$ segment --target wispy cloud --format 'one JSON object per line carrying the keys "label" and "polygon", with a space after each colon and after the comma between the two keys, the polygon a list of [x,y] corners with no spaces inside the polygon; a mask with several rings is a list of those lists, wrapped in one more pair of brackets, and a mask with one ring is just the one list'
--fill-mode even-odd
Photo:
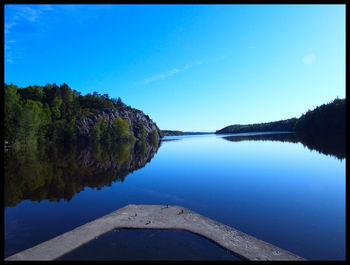
{"label": "wispy cloud", "polygon": [[7,40],[6,39],[5,44],[4,46],[5,50],[9,50],[11,48],[11,44],[15,43],[15,41],[13,40]]}
{"label": "wispy cloud", "polygon": [[20,50],[16,49],[12,49],[11,46],[9,46],[5,44],[5,61],[9,63],[14,63],[16,59],[21,59],[23,58],[23,54]]}
{"label": "wispy cloud", "polygon": [[302,60],[304,64],[313,64],[311,63],[315,62],[316,58],[317,58],[315,54],[313,53],[311,53],[306,55],[302,58],[304,59]]}
{"label": "wispy cloud", "polygon": [[[5,44],[5,56],[7,62],[15,62],[19,58],[18,55],[22,55],[25,49],[25,40],[28,38],[38,38],[51,29],[54,20],[57,24],[57,20],[63,16],[67,16],[71,20],[83,24],[86,20],[94,18],[94,16],[103,15],[106,11],[111,9],[112,5],[79,5],[67,4],[69,5],[56,4],[52,5],[48,4],[34,4],[30,5],[18,4],[5,4],[5,22],[4,26]],[[26,30],[22,31],[25,26]]]}
{"label": "wispy cloud", "polygon": [[113,5],[101,4],[62,4],[57,5],[54,5],[55,9],[60,13],[64,13],[69,16],[72,21],[74,20],[77,24],[84,25],[85,21],[88,20],[95,19],[99,16],[103,16],[107,11],[112,10]]}
{"label": "wispy cloud", "polygon": [[34,6],[20,5],[11,5],[10,7],[14,13],[12,17],[13,20],[22,20],[31,22],[35,22],[37,19],[42,17],[48,11],[54,10],[53,9],[51,5],[38,5]]}
{"label": "wispy cloud", "polygon": [[12,46],[15,42],[15,40],[11,39],[5,39],[4,47],[5,53],[5,58],[7,62],[12,63],[13,63],[14,58],[15,56],[20,54],[20,52],[18,51],[13,52]]}
{"label": "wispy cloud", "polygon": [[32,36],[33,32],[29,31],[20,34],[16,34],[17,28],[21,27],[26,24],[35,25],[35,29],[43,30],[43,26],[46,26],[46,18],[49,18],[49,14],[48,11],[52,11],[53,9],[51,5],[21,5],[17,4],[13,5],[9,4],[10,5],[5,5],[5,22],[4,26],[5,40],[5,56],[6,62],[12,63],[23,56],[22,51],[24,47],[19,44],[24,41],[22,40],[28,36]]}
{"label": "wispy cloud", "polygon": [[11,28],[17,24],[16,22],[12,21],[8,23],[5,23],[4,28],[5,34],[8,34],[9,33]]}
{"label": "wispy cloud", "polygon": [[198,61],[195,63],[191,64],[187,64],[184,66],[180,68],[175,68],[164,73],[158,74],[144,80],[136,84],[138,85],[142,85],[154,82],[159,80],[164,79],[171,76],[175,74],[186,70],[198,65],[202,64],[202,61]]}

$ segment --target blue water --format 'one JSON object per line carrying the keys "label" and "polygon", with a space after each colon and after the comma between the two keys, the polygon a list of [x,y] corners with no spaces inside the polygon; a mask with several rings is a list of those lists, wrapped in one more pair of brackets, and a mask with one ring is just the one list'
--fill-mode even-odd
{"label": "blue water", "polygon": [[186,231],[176,230],[133,229],[122,229],[109,232],[58,258],[58,260],[149,260],[232,260],[240,261],[241,259],[230,252],[207,239],[198,235]]}
{"label": "blue water", "polygon": [[179,205],[256,237],[310,260],[345,260],[345,167],[346,159],[340,159],[310,150],[299,143],[272,141],[244,141],[232,142],[225,140],[223,135],[194,135],[190,136],[165,137],[173,141],[164,141],[152,160],[143,167],[128,175],[123,182],[113,182],[111,186],[105,186],[100,189],[86,188],[68,201],[51,202],[45,199],[40,202],[24,200],[15,206],[5,208],[5,257],[35,245],[109,213],[128,204],[160,204]]}

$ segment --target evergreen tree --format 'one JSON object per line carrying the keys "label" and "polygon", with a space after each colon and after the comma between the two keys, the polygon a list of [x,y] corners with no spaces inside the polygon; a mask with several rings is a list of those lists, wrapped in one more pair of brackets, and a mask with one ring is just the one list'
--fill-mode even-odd
{"label": "evergreen tree", "polygon": [[24,105],[18,120],[18,127],[16,140],[18,144],[25,145],[35,145],[38,139],[37,137],[41,123],[41,110],[42,106],[41,102],[35,101],[28,99]]}
{"label": "evergreen tree", "polygon": [[50,129],[52,125],[52,123],[51,116],[52,116],[50,108],[47,103],[44,103],[43,107],[40,113],[40,119],[41,121],[38,134],[39,140],[41,142],[45,142],[45,139],[46,141]]}
{"label": "evergreen tree", "polygon": [[15,141],[16,131],[18,127],[18,116],[21,111],[20,96],[17,92],[18,88],[18,87],[12,84],[8,85],[5,84],[4,89],[4,132],[5,140],[11,143]]}

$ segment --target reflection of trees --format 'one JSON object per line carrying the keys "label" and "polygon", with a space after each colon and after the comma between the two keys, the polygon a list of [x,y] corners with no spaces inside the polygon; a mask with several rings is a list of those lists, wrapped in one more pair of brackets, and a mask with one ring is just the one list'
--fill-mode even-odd
{"label": "reflection of trees", "polygon": [[26,198],[35,201],[47,200],[54,201],[58,201],[63,198],[68,201],[77,193],[85,188],[83,187],[100,188],[106,185],[110,186],[115,181],[123,181],[126,176],[131,172],[143,167],[152,159],[158,148],[145,142],[137,142],[134,144],[122,143],[118,143],[106,146],[98,144],[85,147],[75,145],[63,146],[59,147],[55,145],[45,147],[21,150],[12,150],[5,152],[5,206],[14,206]]}
{"label": "reflection of trees", "polygon": [[231,141],[276,141],[297,143],[299,142],[311,150],[315,150],[319,152],[327,155],[331,155],[337,157],[338,159],[342,159],[346,157],[345,152],[345,134],[335,134],[331,135],[319,134],[310,135],[291,133],[284,133],[280,134],[268,134],[260,135],[232,136],[222,137],[226,140]]}

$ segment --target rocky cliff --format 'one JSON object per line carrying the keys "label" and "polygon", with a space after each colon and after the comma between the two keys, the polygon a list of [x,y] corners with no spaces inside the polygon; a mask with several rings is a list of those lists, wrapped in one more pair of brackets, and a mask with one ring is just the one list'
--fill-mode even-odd
{"label": "rocky cliff", "polygon": [[126,106],[118,108],[107,108],[96,114],[92,114],[88,117],[76,121],[76,125],[78,132],[78,136],[83,138],[92,139],[92,129],[100,117],[103,116],[107,122],[110,127],[112,125],[115,118],[119,117],[128,122],[130,128],[130,132],[137,138],[135,139],[141,139],[141,129],[143,124],[146,132],[146,139],[151,142],[153,135],[155,131],[159,140],[162,136],[161,131],[156,124],[152,121],[148,115],[145,115],[142,111]]}

